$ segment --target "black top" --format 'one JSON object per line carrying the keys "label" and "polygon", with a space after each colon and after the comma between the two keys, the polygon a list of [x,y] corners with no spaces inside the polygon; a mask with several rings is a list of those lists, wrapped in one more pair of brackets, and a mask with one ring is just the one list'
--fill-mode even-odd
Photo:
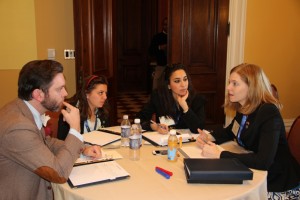
{"label": "black top", "polygon": [[[187,103],[190,109],[185,113],[183,113],[183,110],[174,105],[174,109],[176,109],[176,116],[171,116],[176,123],[174,128],[179,129],[185,129],[189,128],[193,133],[197,133],[197,128],[203,129],[205,122],[205,114],[204,109],[205,101],[203,97],[198,93],[190,93],[187,99]],[[151,131],[150,122],[154,113],[156,114],[156,122],[159,122],[159,117],[163,116],[162,111],[163,105],[158,96],[158,91],[154,90],[151,95],[149,101],[142,109],[137,115],[137,118],[140,118],[142,127],[145,130]]]}
{"label": "black top", "polygon": [[[253,153],[240,154],[223,151],[221,154],[221,158],[237,158],[249,168],[268,171],[267,181],[268,191],[271,192],[283,192],[295,188],[300,182],[300,166],[292,155],[289,149],[285,134],[285,127],[280,112],[274,104],[262,104],[257,110],[248,116],[244,129],[242,130],[240,138],[245,148],[246,149],[252,151]],[[237,139],[232,130],[235,119],[240,125],[243,116],[241,113],[237,113],[231,124],[229,126],[222,130],[212,132],[212,135],[216,138],[216,143],[220,144],[230,140]]]}
{"label": "black top", "polygon": [[[58,139],[65,140],[69,132],[70,127],[68,123],[64,121],[63,120],[63,116],[64,115],[60,114],[58,122],[57,137]],[[109,125],[109,121],[108,117],[103,114],[101,109],[99,109],[96,115],[96,120],[99,119],[100,119],[101,125],[103,127],[108,127]],[[84,132],[84,125],[86,120],[85,120],[81,118],[80,122],[80,126],[81,128],[80,133],[83,134]],[[91,131],[93,131],[92,129]]]}
{"label": "black top", "polygon": [[161,33],[156,34],[152,39],[149,49],[149,54],[154,57],[155,57],[156,61],[158,66],[165,66],[167,63],[167,54],[166,50],[161,50],[159,49],[159,45],[162,45],[167,44],[167,34],[163,32],[159,32]]}

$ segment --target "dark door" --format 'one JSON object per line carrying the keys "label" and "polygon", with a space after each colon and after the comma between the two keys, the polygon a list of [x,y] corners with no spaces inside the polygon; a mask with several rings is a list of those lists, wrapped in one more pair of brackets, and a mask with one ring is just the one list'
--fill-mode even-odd
{"label": "dark door", "polygon": [[191,75],[194,87],[204,95],[207,101],[205,109],[206,113],[206,123],[209,125],[223,125],[225,121],[225,116],[222,106],[224,102],[225,88],[226,66],[227,45],[228,27],[229,0],[174,0],[169,2],[170,8],[169,19],[169,62],[176,63],[182,63],[187,66]]}
{"label": "dark door", "polygon": [[113,13],[114,1],[110,0],[73,0],[74,16],[74,32],[75,36],[76,62],[76,78],[77,88],[81,87],[84,76],[85,77],[92,74],[99,75],[105,75],[109,81],[108,90],[109,94],[108,99],[110,106],[110,116],[111,124],[114,125],[117,120],[117,110],[115,97],[116,91],[116,82],[114,70],[115,66],[114,54],[115,44],[113,40],[115,31],[114,26],[115,23]]}
{"label": "dark door", "polygon": [[143,91],[147,90],[148,68],[149,67],[148,60],[148,48],[151,37],[151,18],[156,12],[153,7],[156,3],[156,1],[150,0],[117,0],[117,10],[116,14],[117,18],[117,60],[118,90],[119,92],[138,91]]}

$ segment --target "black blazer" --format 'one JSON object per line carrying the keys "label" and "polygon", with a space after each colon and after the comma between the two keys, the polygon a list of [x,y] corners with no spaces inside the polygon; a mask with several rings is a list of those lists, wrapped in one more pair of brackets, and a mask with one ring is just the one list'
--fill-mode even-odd
{"label": "black blazer", "polygon": [[[242,131],[240,138],[246,149],[251,151],[254,153],[240,154],[232,153],[224,150],[221,154],[221,158],[237,158],[247,166],[247,167],[260,170],[268,170],[267,183],[269,193],[270,192],[281,192],[292,189],[300,184],[300,167],[299,165],[292,155],[289,149],[285,134],[285,127],[280,112],[274,104],[262,104],[261,106],[248,116],[245,127]],[[218,144],[231,140],[236,139],[236,137],[232,131],[233,124],[235,120],[240,124],[243,115],[241,113],[237,113],[235,117],[229,126],[222,130],[212,132],[212,134],[215,138]]]}
{"label": "black blazer", "polygon": [[[178,117],[178,121],[174,128],[179,129],[185,129],[189,128],[193,133],[197,133],[197,128],[203,129],[205,122],[205,114],[204,109],[205,101],[203,97],[198,93],[190,93],[187,99],[187,103],[190,109],[185,113],[183,113],[182,109],[178,110],[178,116],[173,118],[177,118]],[[159,117],[163,116],[161,111],[163,106],[160,101],[158,97],[158,91],[154,90],[151,95],[149,101],[142,109],[137,115],[137,118],[140,118],[142,127],[145,130],[151,131],[150,122],[154,113],[156,114],[156,121],[159,122]],[[174,104],[174,109],[176,106]]]}

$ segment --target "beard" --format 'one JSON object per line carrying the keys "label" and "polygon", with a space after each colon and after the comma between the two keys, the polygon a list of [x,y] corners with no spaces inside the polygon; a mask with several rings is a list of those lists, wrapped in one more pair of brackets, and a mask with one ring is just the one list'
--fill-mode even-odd
{"label": "beard", "polygon": [[60,110],[62,106],[62,103],[58,103],[56,100],[49,98],[45,98],[44,101],[41,102],[41,105],[49,111],[54,112],[56,112]]}

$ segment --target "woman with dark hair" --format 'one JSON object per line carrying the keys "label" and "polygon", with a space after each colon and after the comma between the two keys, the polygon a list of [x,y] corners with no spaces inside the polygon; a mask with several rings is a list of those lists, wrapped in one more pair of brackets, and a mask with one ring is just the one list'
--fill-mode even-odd
{"label": "woman with dark hair", "polygon": [[[75,106],[80,110],[81,128],[81,134],[99,129],[99,128],[108,126],[108,105],[106,100],[107,98],[107,89],[108,83],[106,77],[102,76],[91,75],[85,79],[85,82],[82,87],[74,96],[67,100],[71,104]],[[69,128],[68,124],[64,122],[61,115],[58,122],[58,129],[57,138],[64,140],[68,133]]]}
{"label": "woman with dark hair", "polygon": [[[148,102],[136,116],[141,119],[142,129],[156,131],[162,134],[168,133],[169,128],[172,127],[178,129],[189,129],[196,134],[197,128],[204,129],[205,119],[204,106],[205,102],[203,97],[198,93],[193,90],[191,79],[185,68],[182,64],[174,64],[166,67],[164,74],[164,81],[157,89],[153,91]],[[150,120],[155,114],[155,122]]]}

